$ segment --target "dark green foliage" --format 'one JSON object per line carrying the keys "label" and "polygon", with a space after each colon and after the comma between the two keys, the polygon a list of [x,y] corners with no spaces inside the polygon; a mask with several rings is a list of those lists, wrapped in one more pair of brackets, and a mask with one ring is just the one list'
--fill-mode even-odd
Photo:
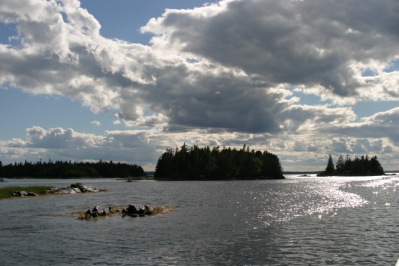
{"label": "dark green foliage", "polygon": [[58,161],[54,162],[50,160],[47,162],[40,161],[36,163],[29,162],[9,164],[10,165],[3,165],[0,169],[0,177],[21,177],[44,178],[61,178],[84,177],[135,177],[146,176],[141,166],[122,163],[117,163],[100,161],[96,163],[84,162],[68,162]]}
{"label": "dark green foliage", "polygon": [[332,162],[331,156],[330,154],[327,167],[325,171],[317,175],[320,176],[325,176],[329,175],[344,176],[366,176],[385,175],[384,171],[376,156],[375,156],[370,159],[367,155],[360,158],[356,157],[353,161],[347,154],[345,162],[342,155],[340,155],[337,161],[336,170],[331,172],[331,162],[332,164],[332,170],[334,166]]}
{"label": "dark green foliage", "polygon": [[335,169],[332,157],[331,156],[330,154],[329,157],[326,169],[325,171],[326,175],[333,175],[335,171]]}
{"label": "dark green foliage", "polygon": [[155,177],[159,179],[184,180],[219,180],[242,179],[283,179],[281,166],[277,156],[266,151],[264,152],[250,150],[244,146],[243,149],[237,150],[236,149],[215,147],[211,149],[208,147],[200,148],[195,145],[189,149],[185,144],[179,149],[168,149],[160,157],[156,165]]}
{"label": "dark green foliage", "polygon": [[344,171],[345,167],[345,163],[342,155],[340,154],[337,161],[336,166],[336,175],[341,175]]}

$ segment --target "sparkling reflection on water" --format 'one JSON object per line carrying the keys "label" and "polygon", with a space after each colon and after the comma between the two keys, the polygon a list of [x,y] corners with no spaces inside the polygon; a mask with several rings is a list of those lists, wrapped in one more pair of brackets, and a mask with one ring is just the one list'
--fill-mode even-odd
{"label": "sparkling reflection on water", "polygon": [[[268,181],[194,182],[163,182],[143,181],[129,183],[112,179],[80,180],[80,182],[108,189],[106,193],[0,200],[0,265],[62,265],[68,264],[91,265],[131,265],[178,264],[182,265],[237,264],[275,265],[332,264],[357,264],[394,265],[398,257],[398,205],[397,192],[399,181],[398,176],[376,177],[360,177],[300,178],[289,175],[287,180]],[[98,205],[107,206],[125,205],[130,203],[173,206],[179,209],[175,212],[164,215],[141,218],[111,217],[91,222],[74,220],[70,213]],[[0,186],[37,184],[60,186],[68,185],[78,180],[8,180]]]}

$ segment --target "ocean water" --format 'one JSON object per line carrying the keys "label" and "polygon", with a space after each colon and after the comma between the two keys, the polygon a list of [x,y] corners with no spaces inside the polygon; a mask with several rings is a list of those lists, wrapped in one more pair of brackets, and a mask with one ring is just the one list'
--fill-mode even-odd
{"label": "ocean water", "polygon": [[[293,175],[284,180],[269,181],[177,182],[164,182],[148,181],[128,182],[112,179],[58,180],[7,179],[0,186],[50,185],[60,187],[79,182],[109,190],[102,193],[53,196],[30,198],[19,198],[0,201],[0,265],[395,265],[399,257],[399,175],[372,177],[300,177]],[[92,221],[74,220],[73,212],[81,211],[99,205],[105,207],[129,204],[143,204],[177,207],[176,211],[167,214],[138,218],[114,216]]]}

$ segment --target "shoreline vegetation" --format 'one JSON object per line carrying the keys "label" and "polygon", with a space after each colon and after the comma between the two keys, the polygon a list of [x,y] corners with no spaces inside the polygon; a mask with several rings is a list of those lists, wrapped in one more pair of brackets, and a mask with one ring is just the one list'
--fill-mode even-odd
{"label": "shoreline vegetation", "polygon": [[23,163],[17,163],[5,165],[4,166],[0,160],[0,178],[55,178],[53,179],[61,178],[63,179],[72,178],[131,178],[147,177],[142,167],[134,164],[108,162],[100,160],[101,161],[95,163],[91,162],[76,162],[58,161],[54,162],[50,160],[46,163],[41,161],[34,163],[26,161]]}
{"label": "shoreline vegetation", "polygon": [[48,191],[52,189],[54,187],[46,186],[22,186],[24,187],[18,186],[12,186],[8,187],[0,188],[0,199],[7,199],[16,197],[14,195],[14,193],[17,191],[25,191],[32,192],[40,196],[44,195],[48,195]]}
{"label": "shoreline vegetation", "polygon": [[266,179],[285,179],[282,173],[282,168],[279,161],[279,158],[275,155],[266,151],[259,151],[251,150],[244,145],[242,149],[238,150],[229,148],[221,148],[218,146],[212,148],[208,147],[201,148],[195,145],[189,148],[185,144],[179,149],[167,149],[160,157],[157,163],[154,175],[155,180],[165,180],[169,181],[188,180],[243,180]]}
{"label": "shoreline vegetation", "polygon": [[370,159],[368,155],[359,157],[355,157],[353,161],[348,154],[345,159],[342,155],[339,155],[336,165],[335,166],[331,155],[330,154],[327,163],[326,170],[316,175],[319,176],[374,176],[385,175],[385,171],[379,162],[376,155]]}

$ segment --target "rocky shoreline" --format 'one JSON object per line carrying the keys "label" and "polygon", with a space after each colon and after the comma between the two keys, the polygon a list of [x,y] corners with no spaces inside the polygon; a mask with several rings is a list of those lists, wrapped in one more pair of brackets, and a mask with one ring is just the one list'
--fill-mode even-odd
{"label": "rocky shoreline", "polygon": [[[44,193],[44,195],[55,194],[66,194],[87,193],[95,193],[103,191],[107,191],[105,190],[96,188],[96,187],[79,183],[73,183],[75,184],[71,184],[69,187],[59,188],[52,188],[48,190]],[[22,191],[14,191],[13,194],[14,197],[24,197],[35,196],[39,196],[39,194],[32,192],[26,191],[20,190]]]}

